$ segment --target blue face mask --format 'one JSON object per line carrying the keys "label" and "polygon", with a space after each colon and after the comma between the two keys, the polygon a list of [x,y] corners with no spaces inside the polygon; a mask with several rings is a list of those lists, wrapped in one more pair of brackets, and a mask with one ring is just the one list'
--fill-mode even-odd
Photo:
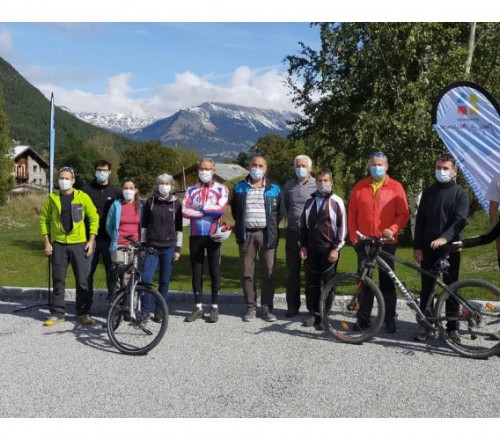
{"label": "blue face mask", "polygon": [[450,171],[440,170],[435,169],[435,176],[437,181],[441,183],[446,183],[450,182],[452,177]]}
{"label": "blue face mask", "polygon": [[382,177],[386,174],[386,170],[384,166],[378,165],[374,165],[376,166],[370,166],[370,172],[372,177],[377,179]]}
{"label": "blue face mask", "polygon": [[103,183],[107,181],[109,177],[109,172],[96,171],[95,174],[96,179],[99,183]]}
{"label": "blue face mask", "polygon": [[264,171],[262,169],[256,168],[251,168],[250,171],[250,175],[253,180],[257,180],[261,179],[264,175]]}
{"label": "blue face mask", "polygon": [[303,178],[307,176],[308,172],[306,168],[301,167],[297,167],[296,169],[295,167],[295,173],[298,178]]}

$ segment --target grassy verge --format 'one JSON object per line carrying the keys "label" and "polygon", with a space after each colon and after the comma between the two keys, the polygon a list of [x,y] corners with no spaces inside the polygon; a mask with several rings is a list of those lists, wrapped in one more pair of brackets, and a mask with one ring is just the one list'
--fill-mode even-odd
{"label": "grassy verge", "polygon": [[[0,273],[0,285],[35,287],[47,286],[47,259],[43,253],[43,241],[39,231],[38,221],[41,204],[39,197],[12,200],[7,206],[0,208],[0,259],[2,266]],[[494,242],[486,246],[470,249],[463,252],[460,279],[473,278],[485,279],[499,286],[499,275]],[[242,292],[239,277],[240,271],[237,245],[233,234],[223,245],[221,270],[222,282],[222,291],[231,292]],[[181,259],[174,267],[170,289],[191,291],[191,272],[189,260],[188,231],[186,227],[184,234],[184,242]],[[277,254],[276,283],[276,293],[285,293],[287,270],[285,262],[284,229]],[[411,291],[418,292],[420,288],[420,276],[410,269],[396,264],[396,273]],[[464,237],[472,236],[488,230],[487,216],[482,212],[477,212],[471,219],[464,233]],[[341,253],[339,272],[350,272],[356,270],[356,255],[351,247],[347,246]],[[105,280],[103,266],[99,265],[95,279],[95,288],[105,288]],[[396,255],[412,261],[412,248],[400,246]],[[74,288],[74,278],[70,269],[66,286]],[[205,292],[210,290],[209,278],[206,274],[204,288]]]}

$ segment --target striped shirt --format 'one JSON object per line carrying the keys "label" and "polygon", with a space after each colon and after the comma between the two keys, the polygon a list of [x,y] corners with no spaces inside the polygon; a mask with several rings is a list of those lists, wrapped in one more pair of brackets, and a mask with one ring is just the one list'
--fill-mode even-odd
{"label": "striped shirt", "polygon": [[266,220],[266,215],[265,210],[264,199],[265,183],[263,182],[262,186],[258,187],[251,186],[247,195],[246,199],[246,203],[245,228],[251,229],[255,229],[257,228],[261,229],[267,227]]}

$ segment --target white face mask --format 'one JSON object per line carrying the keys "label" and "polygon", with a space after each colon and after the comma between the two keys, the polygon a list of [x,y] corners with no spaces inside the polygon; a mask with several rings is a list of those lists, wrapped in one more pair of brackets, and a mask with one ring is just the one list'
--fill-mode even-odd
{"label": "white face mask", "polygon": [[163,196],[166,196],[170,194],[171,190],[171,185],[169,184],[160,184],[162,185],[158,185],[158,189],[159,193]]}
{"label": "white face mask", "polygon": [[199,170],[198,173],[199,178],[201,182],[205,183],[209,183],[212,179],[212,171],[210,170]]}
{"label": "white face mask", "polygon": [[134,199],[135,195],[135,191],[133,190],[129,190],[127,189],[122,191],[123,197],[126,201],[130,201],[130,200]]}
{"label": "white face mask", "polygon": [[73,185],[71,181],[69,180],[63,179],[59,179],[59,181],[58,181],[60,189],[64,191],[64,190],[68,190],[73,187],[71,186]]}

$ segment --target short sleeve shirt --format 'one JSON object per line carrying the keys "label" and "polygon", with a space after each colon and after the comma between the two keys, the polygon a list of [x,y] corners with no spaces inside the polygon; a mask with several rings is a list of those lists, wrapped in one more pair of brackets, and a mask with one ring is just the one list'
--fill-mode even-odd
{"label": "short sleeve shirt", "polygon": [[490,184],[486,192],[485,197],[487,200],[500,203],[500,174],[499,174],[495,176],[494,176],[490,183]]}

